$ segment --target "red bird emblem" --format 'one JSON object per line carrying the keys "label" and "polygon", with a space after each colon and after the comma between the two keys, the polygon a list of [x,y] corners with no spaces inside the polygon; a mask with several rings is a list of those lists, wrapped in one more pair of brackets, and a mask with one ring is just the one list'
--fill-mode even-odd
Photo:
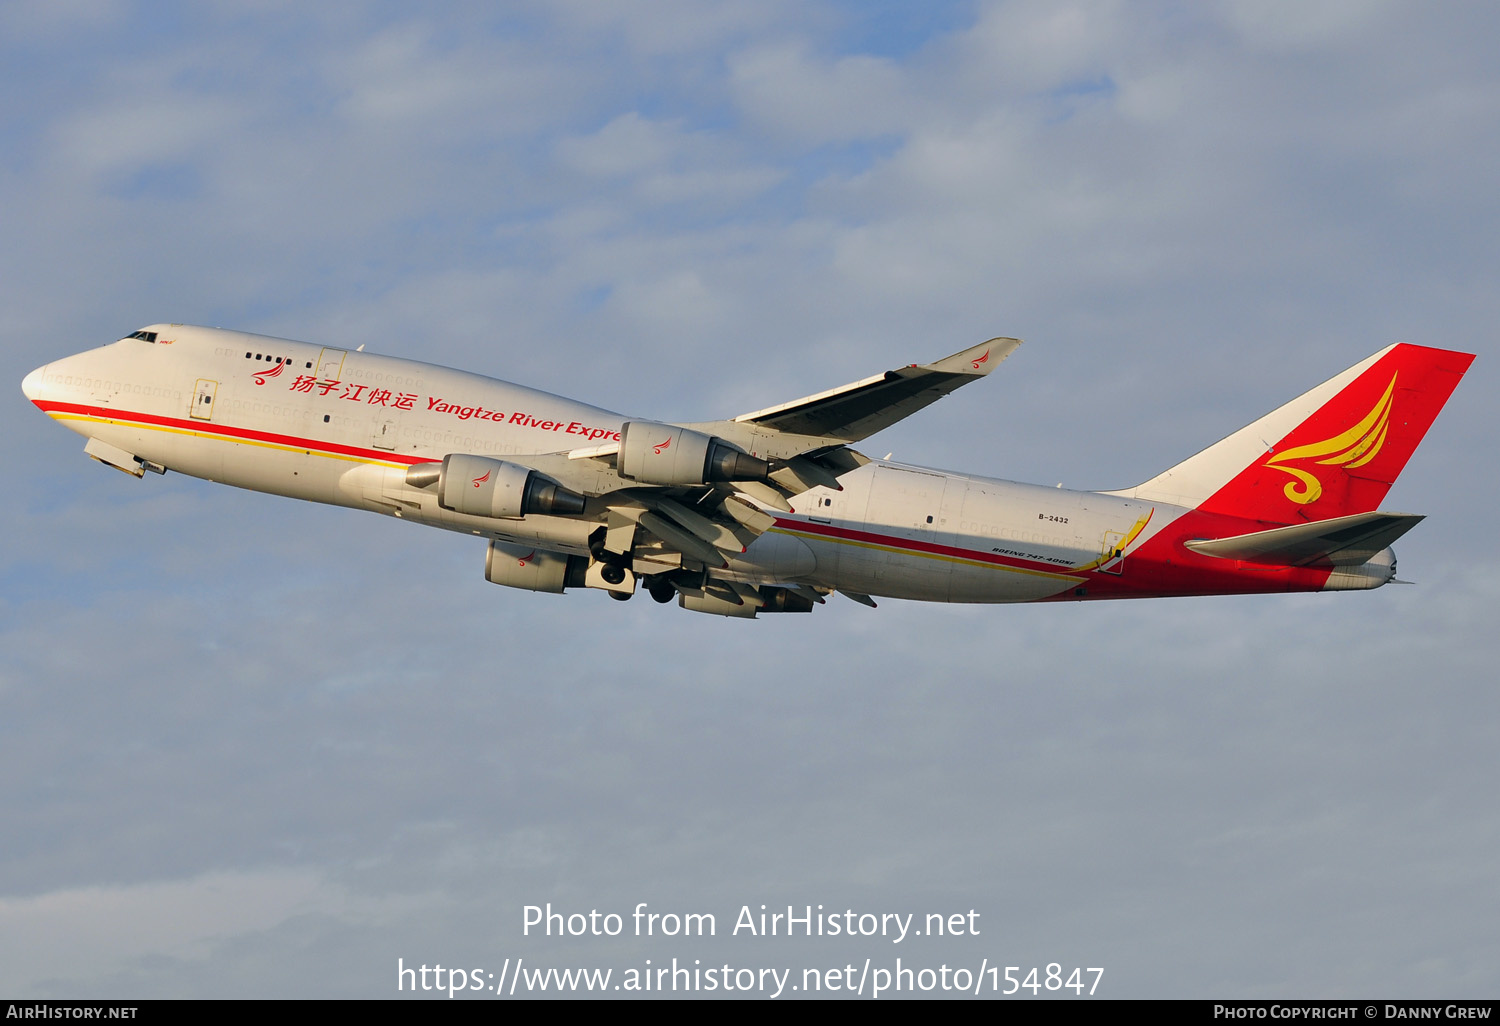
{"label": "red bird emblem", "polygon": [[656,455],[661,455],[663,451],[670,447],[671,441],[670,437],[663,442],[653,446],[653,450]]}
{"label": "red bird emblem", "polygon": [[990,349],[986,349],[985,353],[980,357],[970,362],[973,369],[978,370],[982,364],[986,363],[990,355]]}
{"label": "red bird emblem", "polygon": [[487,472],[482,476],[472,480],[473,485],[476,489],[480,487],[483,482],[487,481],[490,477],[492,472]]}
{"label": "red bird emblem", "polygon": [[277,363],[274,368],[258,372],[253,372],[253,376],[257,385],[264,385],[267,378],[279,376],[287,365],[286,363]]}

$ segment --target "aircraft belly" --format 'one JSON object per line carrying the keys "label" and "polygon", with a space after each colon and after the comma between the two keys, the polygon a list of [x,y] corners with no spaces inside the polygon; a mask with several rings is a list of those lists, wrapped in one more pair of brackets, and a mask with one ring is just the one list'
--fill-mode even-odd
{"label": "aircraft belly", "polygon": [[221,439],[198,438],[192,440],[191,450],[204,453],[219,453],[217,477],[200,472],[191,459],[177,463],[166,462],[169,469],[253,490],[311,501],[356,506],[340,497],[339,478],[348,465],[300,450],[274,449]]}
{"label": "aircraft belly", "polygon": [[815,573],[820,566],[812,548],[803,540],[782,530],[772,529],[754,540],[742,556],[729,560],[732,573],[773,581],[798,579]]}
{"label": "aircraft belly", "polygon": [[965,565],[956,569],[950,584],[949,601],[965,603],[1000,603],[1033,601],[1061,594],[1077,586],[1078,582],[1074,577],[1043,572],[1026,572],[994,566]]}
{"label": "aircraft belly", "polygon": [[118,446],[141,458],[187,475],[217,481],[224,481],[224,456],[228,443],[211,444],[191,434],[157,431],[129,422],[95,423],[88,424],[86,434]]}
{"label": "aircraft belly", "polygon": [[411,508],[420,509],[420,492],[405,484],[406,467],[372,463],[353,465],[342,471],[337,481],[337,489],[342,501],[349,505],[377,512],[394,513]]}

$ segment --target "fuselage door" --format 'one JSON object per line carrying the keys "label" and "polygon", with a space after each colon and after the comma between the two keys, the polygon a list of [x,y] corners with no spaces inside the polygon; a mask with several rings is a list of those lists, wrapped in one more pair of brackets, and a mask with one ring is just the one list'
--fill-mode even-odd
{"label": "fuselage door", "polygon": [[1101,545],[1101,562],[1098,568],[1099,572],[1119,575],[1123,573],[1124,559],[1123,551],[1125,532],[1105,531]]}
{"label": "fuselage door", "polygon": [[317,377],[320,382],[336,382],[341,381],[342,365],[347,354],[346,351],[328,348],[324,348],[320,354],[317,366]]}
{"label": "fuselage door", "polygon": [[865,558],[876,580],[899,579],[915,584],[920,581],[934,598],[945,588],[952,563],[931,558],[931,543],[949,528],[939,522],[943,515],[947,479],[940,473],[882,464],[874,468],[866,511],[866,531],[887,536],[890,542],[876,545]]}
{"label": "fuselage door", "polygon": [[394,450],[396,446],[396,438],[397,432],[395,420],[389,417],[381,419],[376,425],[374,430],[373,447],[385,450]]}
{"label": "fuselage door", "polygon": [[198,379],[195,387],[193,404],[190,412],[192,418],[208,421],[212,419],[218,381],[206,379]]}

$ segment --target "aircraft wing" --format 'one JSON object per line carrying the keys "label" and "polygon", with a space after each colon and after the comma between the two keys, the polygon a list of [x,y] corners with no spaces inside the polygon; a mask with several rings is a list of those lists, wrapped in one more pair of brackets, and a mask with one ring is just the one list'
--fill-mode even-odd
{"label": "aircraft wing", "polygon": [[845,443],[861,440],[920,410],[963,385],[989,373],[1022,343],[1015,338],[996,338],[924,366],[914,364],[796,400],[733,418],[736,423],[751,423],[783,433],[820,437]]}
{"label": "aircraft wing", "polygon": [[1013,338],[997,338],[928,364],[914,364],[794,401],[722,421],[655,427],[684,429],[751,455],[764,470],[764,478],[671,483],[626,478],[620,473],[622,441],[558,453],[506,459],[523,462],[589,499],[588,514],[605,524],[604,552],[637,552],[641,540],[714,569],[723,567],[775,522],[753,503],[786,511],[794,497],[818,485],[841,491],[838,477],[870,461],[846,446],[919,411],[962,385],[988,374],[1021,343]]}

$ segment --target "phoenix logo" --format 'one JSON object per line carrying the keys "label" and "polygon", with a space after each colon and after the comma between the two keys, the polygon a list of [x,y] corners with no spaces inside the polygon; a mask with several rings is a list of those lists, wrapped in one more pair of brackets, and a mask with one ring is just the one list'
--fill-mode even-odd
{"label": "phoenix logo", "polygon": [[518,560],[518,567],[525,567],[536,555],[536,550],[534,549],[523,557]]}
{"label": "phoenix logo", "polygon": [[253,376],[257,385],[265,385],[266,379],[280,375],[288,364],[284,363],[277,363],[273,368],[257,372],[253,372]]}
{"label": "phoenix logo", "polygon": [[988,361],[991,349],[986,349],[985,353],[978,358],[971,361],[972,368],[976,370],[980,369],[981,365]]}
{"label": "phoenix logo", "polygon": [[488,471],[482,476],[471,480],[474,487],[477,489],[481,487],[482,483],[486,481],[490,478],[492,471]]}
{"label": "phoenix logo", "polygon": [[1272,456],[1265,465],[1286,473],[1297,479],[1285,486],[1284,493],[1289,500],[1305,506],[1321,497],[1323,489],[1319,478],[1307,470],[1282,464],[1302,460],[1316,460],[1316,465],[1339,467],[1350,470],[1363,466],[1375,458],[1382,448],[1389,425],[1397,375],[1393,375],[1382,397],[1361,421],[1343,433],[1320,442],[1296,447]]}
{"label": "phoenix logo", "polygon": [[662,455],[663,451],[670,447],[671,441],[670,436],[667,440],[653,446],[653,452],[657,455]]}

